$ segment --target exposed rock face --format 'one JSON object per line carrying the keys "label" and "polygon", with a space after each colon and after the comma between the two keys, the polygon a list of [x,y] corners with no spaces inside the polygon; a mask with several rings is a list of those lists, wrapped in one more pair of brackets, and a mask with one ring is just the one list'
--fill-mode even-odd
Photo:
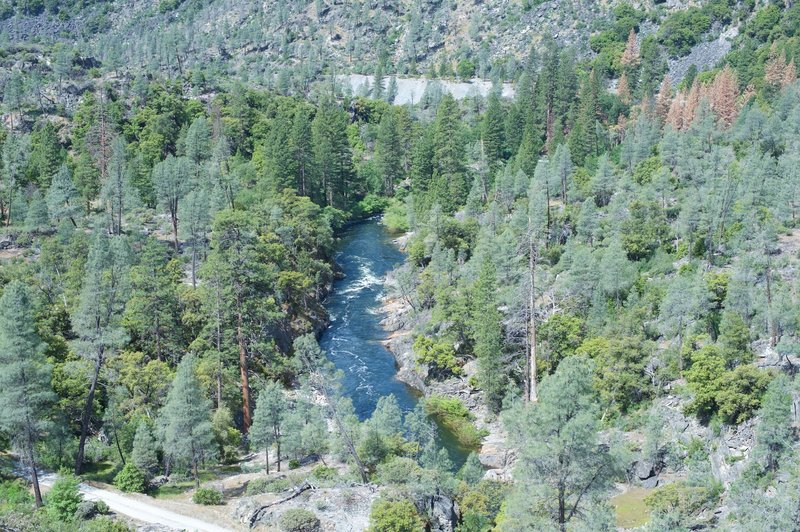
{"label": "exposed rock face", "polygon": [[720,33],[719,37],[708,41],[700,43],[693,47],[689,54],[683,57],[669,61],[669,71],[670,79],[676,84],[682,80],[692,65],[696,66],[698,71],[712,68],[731,50],[731,42],[739,34],[738,26],[733,26]]}
{"label": "exposed rock face", "polygon": [[[276,530],[279,517],[290,508],[302,508],[314,512],[320,520],[320,530],[327,532],[360,532],[368,528],[370,508],[379,495],[379,490],[374,486],[355,486],[306,490],[297,497],[282,503],[269,507],[262,515],[256,526],[264,526],[270,530]],[[251,515],[260,507],[283,498],[286,494],[266,494],[243,498],[238,501],[232,511],[233,517],[241,522],[247,522]]]}
{"label": "exposed rock face", "polygon": [[442,493],[435,493],[437,494],[421,496],[415,500],[415,504],[419,512],[428,516],[430,523],[429,531],[433,532],[454,532],[458,524],[460,513],[457,503]]}
{"label": "exposed rock face", "polygon": [[727,428],[720,438],[719,443],[710,454],[712,472],[717,479],[723,483],[726,488],[741,474],[751,458],[751,451],[755,443],[754,428],[756,424],[756,419],[751,419],[738,426]]}

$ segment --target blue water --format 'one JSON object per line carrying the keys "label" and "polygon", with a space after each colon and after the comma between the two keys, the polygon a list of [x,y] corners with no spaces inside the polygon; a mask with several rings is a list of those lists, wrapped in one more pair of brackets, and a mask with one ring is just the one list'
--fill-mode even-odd
{"label": "blue water", "polygon": [[[397,248],[387,230],[375,218],[367,221],[351,225],[341,235],[336,259],[345,277],[335,282],[332,293],[325,304],[332,322],[320,339],[320,345],[337,368],[343,371],[343,388],[352,400],[356,413],[362,421],[371,416],[380,397],[393,393],[404,413],[412,410],[418,401],[419,393],[396,378],[397,372],[394,357],[382,343],[388,335],[379,322],[385,317],[380,311],[380,299],[384,292],[384,276],[403,262],[404,256]],[[467,453],[444,427],[439,427],[439,441],[449,452],[452,461],[459,466],[465,461]]]}

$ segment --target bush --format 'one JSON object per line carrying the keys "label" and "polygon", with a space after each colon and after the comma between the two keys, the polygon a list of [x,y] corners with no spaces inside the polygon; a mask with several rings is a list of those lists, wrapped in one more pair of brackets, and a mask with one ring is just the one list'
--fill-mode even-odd
{"label": "bush", "polygon": [[317,532],[320,528],[320,521],[314,513],[308,510],[301,508],[291,508],[282,514],[278,521],[279,529],[284,532]]}
{"label": "bush", "polygon": [[487,431],[477,429],[473,421],[474,417],[459,399],[434,395],[427,398],[424,405],[425,411],[431,415],[436,417],[443,425],[450,429],[461,444],[467,447],[478,447]]}
{"label": "bush", "polygon": [[370,524],[367,532],[421,532],[425,530],[424,524],[412,502],[406,499],[393,501],[394,500],[380,499],[373,504],[370,515]]}
{"label": "bush", "polygon": [[33,498],[30,494],[27,485],[21,480],[8,481],[0,482],[0,509],[7,507],[23,505],[29,505],[33,503]]}
{"label": "bush", "polygon": [[301,465],[298,459],[290,459],[288,462],[288,468],[291,470],[298,469]]}
{"label": "bush", "polygon": [[431,374],[437,377],[445,377],[451,375],[461,375],[461,367],[452,342],[446,339],[439,339],[435,340],[424,335],[418,335],[414,341],[413,346],[416,362],[419,364],[426,364],[430,366]]}
{"label": "bush", "polygon": [[312,476],[319,480],[323,480],[332,481],[338,477],[338,470],[332,467],[321,465],[312,470]]}
{"label": "bush", "polygon": [[113,481],[114,486],[125,492],[132,492],[145,493],[147,486],[145,476],[132,462],[128,462],[123,468],[115,477]]}
{"label": "bush", "polygon": [[384,463],[378,465],[377,470],[377,477],[381,484],[410,484],[414,485],[419,484],[423,474],[423,470],[413,459],[406,457],[393,457]]}
{"label": "bush", "polygon": [[218,505],[222,504],[223,495],[219,490],[208,488],[198,488],[192,496],[193,503],[204,505]]}
{"label": "bush", "polygon": [[392,198],[384,210],[383,222],[384,224],[390,232],[405,232],[409,230],[409,226],[407,210],[405,203],[396,198]]}
{"label": "bush", "polygon": [[286,490],[291,486],[291,482],[286,478],[258,478],[249,482],[247,486],[247,495],[255,495],[265,493],[278,493]]}
{"label": "bush", "polygon": [[102,508],[97,501],[82,501],[78,506],[75,513],[75,518],[82,521],[91,519],[98,515],[106,512],[108,507],[104,503]]}
{"label": "bush", "polygon": [[59,478],[54,483],[47,495],[47,512],[55,519],[65,521],[73,518],[82,500],[82,497],[79,491],[79,481],[73,474],[61,473]]}
{"label": "bush", "polygon": [[81,528],[82,531],[87,532],[130,532],[132,529],[126,524],[124,522],[103,516],[103,517],[96,518],[84,524]]}

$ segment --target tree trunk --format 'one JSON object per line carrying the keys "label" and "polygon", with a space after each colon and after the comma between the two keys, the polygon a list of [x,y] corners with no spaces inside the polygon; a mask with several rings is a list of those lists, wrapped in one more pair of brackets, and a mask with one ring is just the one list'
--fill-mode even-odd
{"label": "tree trunk", "polygon": [[179,251],[178,230],[177,208],[177,204],[172,216],[172,223],[173,233],[174,245],[176,253]]}
{"label": "tree trunk", "polygon": [[537,365],[536,338],[535,299],[535,276],[536,258],[532,232],[529,236],[529,281],[530,285],[529,300],[529,344],[530,354],[528,363],[529,367],[529,395],[528,400],[533,403],[538,402]]}
{"label": "tree trunk", "polygon": [[100,372],[103,362],[104,355],[101,347],[96,360],[94,371],[87,399],[82,413],[81,422],[81,432],[75,466],[75,474],[80,475],[82,471],[86,439],[88,434],[89,424],[93,401],[95,394]]}
{"label": "tree trunk", "polygon": [[41,507],[43,503],[36,465],[36,462],[34,456],[34,449],[33,440],[30,429],[32,424],[28,421],[26,449],[28,461],[31,467],[31,477],[33,485],[35,497],[35,503],[37,508]]}
{"label": "tree trunk", "polygon": [[247,433],[252,423],[250,397],[249,380],[248,372],[247,353],[244,336],[242,328],[242,316],[240,311],[237,316],[237,339],[239,350],[239,360],[241,381],[243,408],[243,432]]}
{"label": "tree trunk", "polygon": [[265,450],[265,465],[266,463],[265,469],[267,476],[269,473],[269,450],[268,446]]}

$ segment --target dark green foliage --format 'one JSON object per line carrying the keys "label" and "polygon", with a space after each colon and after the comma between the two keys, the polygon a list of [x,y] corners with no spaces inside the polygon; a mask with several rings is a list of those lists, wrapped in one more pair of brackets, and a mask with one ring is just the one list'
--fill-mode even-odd
{"label": "dark green foliage", "polygon": [[465,447],[472,448],[478,447],[482,439],[485,434],[474,425],[474,417],[459,399],[455,398],[447,398],[440,396],[432,395],[425,399],[425,410],[431,415],[439,420],[442,424],[450,429],[456,437],[461,445]]}
{"label": "dark green foliage", "polygon": [[125,492],[137,492],[142,493],[146,491],[147,486],[145,476],[139,468],[131,462],[128,462],[123,468],[114,478],[114,486]]}
{"label": "dark green foliage", "polygon": [[280,517],[278,521],[278,525],[281,531],[286,532],[317,532],[320,527],[320,522],[316,515],[311,511],[303,508],[292,508],[285,511]]}
{"label": "dark green foliage", "polygon": [[732,370],[727,370],[724,356],[718,346],[710,345],[693,352],[691,359],[692,365],[686,372],[686,379],[695,396],[687,411],[696,414],[705,421],[718,414],[722,420],[728,423],[738,424],[752,416],[760,407],[762,398],[772,376],[768,373],[749,365],[739,366]]}
{"label": "dark green foliage", "polygon": [[425,529],[422,521],[413,503],[407,499],[393,500],[381,498],[376,501],[373,505],[370,514],[370,524],[368,530],[370,532],[421,532]]}
{"label": "dark green foliage", "polygon": [[223,501],[222,493],[218,490],[210,488],[197,488],[192,496],[192,500],[195,504],[208,505],[220,505]]}
{"label": "dark green foliage", "polygon": [[54,482],[47,494],[46,501],[46,509],[49,515],[56,519],[63,521],[70,521],[73,517],[82,499],[78,486],[79,482],[76,477],[67,473],[62,473],[58,479]]}

